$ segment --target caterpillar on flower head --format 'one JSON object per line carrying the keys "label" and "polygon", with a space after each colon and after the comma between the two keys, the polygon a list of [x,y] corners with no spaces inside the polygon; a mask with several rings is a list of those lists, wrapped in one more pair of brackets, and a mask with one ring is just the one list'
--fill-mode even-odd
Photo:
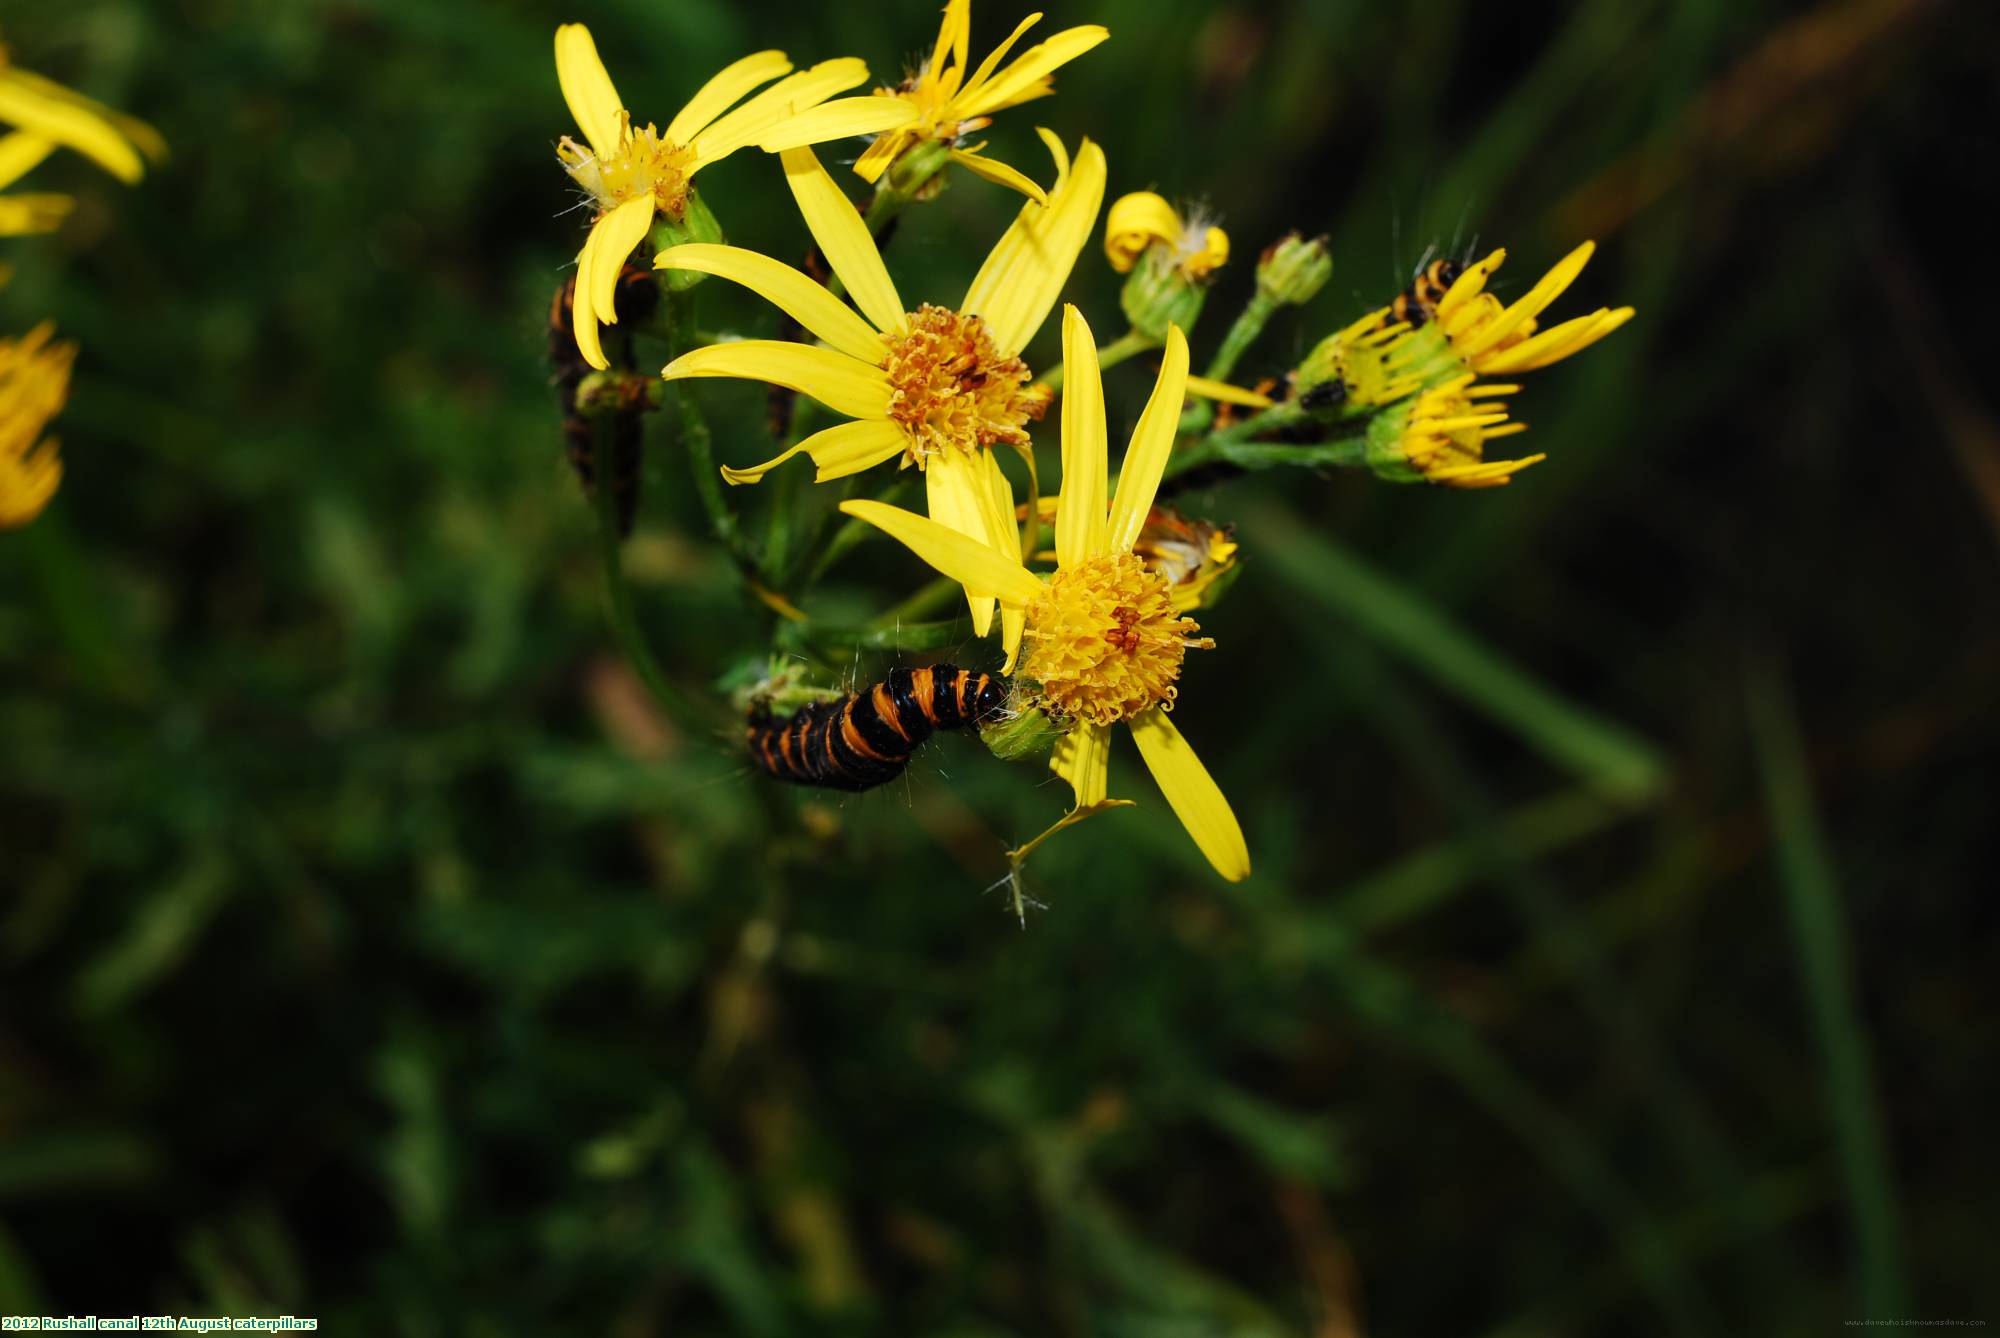
{"label": "caterpillar on flower head", "polygon": [[935,730],[984,725],[1004,715],[1008,693],[1001,680],[948,663],[912,669],[899,667],[868,688],[830,700],[808,704],[784,720],[775,719],[766,708],[753,712],[745,735],[749,754],[757,768],[778,779],[823,788],[859,792],[884,784],[902,773],[911,755]]}
{"label": "caterpillar on flower head", "polygon": [[1437,306],[1462,271],[1458,263],[1447,258],[1430,262],[1419,270],[1410,287],[1396,297],[1391,306],[1388,321],[1408,323],[1414,330],[1435,318]]}
{"label": "caterpillar on flower head", "polygon": [[[576,277],[573,273],[555,290],[547,324],[548,360],[562,415],[562,431],[567,457],[587,495],[591,494],[595,478],[594,435],[590,418],[578,410],[577,397],[580,385],[592,369],[576,347],[572,314]],[[616,412],[611,425],[612,483],[620,536],[629,536],[637,512],[643,444],[643,408],[636,406]],[[630,263],[619,276],[614,310],[629,321],[641,320],[652,313],[659,297],[651,271]],[[613,347],[617,366],[630,371],[635,363],[629,335]]]}

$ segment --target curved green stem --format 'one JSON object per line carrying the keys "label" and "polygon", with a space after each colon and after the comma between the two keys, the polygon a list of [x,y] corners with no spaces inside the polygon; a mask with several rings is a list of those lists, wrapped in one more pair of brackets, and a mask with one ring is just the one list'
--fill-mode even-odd
{"label": "curved green stem", "polygon": [[[1100,347],[1098,351],[1098,363],[1100,370],[1113,366],[1134,356],[1161,347],[1157,342],[1134,330],[1128,330],[1125,334],[1109,344]],[[1051,368],[1035,379],[1034,384],[1044,385],[1059,391],[1063,383],[1063,368],[1059,365]]]}
{"label": "curved green stem", "polygon": [[844,652],[861,651],[905,651],[930,650],[956,645],[966,640],[969,634],[964,619],[952,618],[940,620],[907,622],[888,626],[786,622],[779,625],[776,641],[781,650],[836,649]]}
{"label": "curved green stem", "polygon": [[873,628],[890,628],[929,616],[951,606],[959,596],[962,588],[957,581],[949,577],[939,577],[929,582],[909,597],[870,621],[869,626]]}
{"label": "curved green stem", "polygon": [[1289,443],[1239,442],[1210,437],[1170,458],[1162,477],[1162,485],[1180,476],[1214,465],[1224,465],[1245,471],[1255,471],[1279,466],[1353,468],[1368,467],[1366,435],[1358,435],[1316,443],[1293,444]]}
{"label": "curved green stem", "polygon": [[[691,467],[696,493],[709,518],[714,534],[744,573],[762,576],[761,556],[753,550],[723,492],[723,485],[713,455],[712,435],[686,381],[671,382],[679,435]],[[677,294],[673,300],[669,328],[670,361],[697,344],[692,307],[687,294]]]}
{"label": "curved green stem", "polygon": [[623,568],[621,543],[616,506],[616,489],[607,485],[613,476],[613,415],[604,415],[593,419],[593,487],[600,559],[604,575],[608,617],[614,633],[633,670],[657,702],[670,717],[689,727],[705,727],[706,722],[695,704],[668,681],[637,621],[630,590]]}
{"label": "curved green stem", "polygon": [[1239,359],[1261,333],[1279,303],[1260,288],[1253,295],[1230,328],[1204,375],[1211,379],[1225,381],[1229,379]]}

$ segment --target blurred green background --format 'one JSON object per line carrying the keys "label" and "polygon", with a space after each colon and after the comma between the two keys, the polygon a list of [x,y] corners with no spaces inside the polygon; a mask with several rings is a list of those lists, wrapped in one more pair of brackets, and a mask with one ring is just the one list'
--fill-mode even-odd
{"label": "blurred green background", "polygon": [[[1244,377],[1280,373],[1321,334],[1391,295],[1429,250],[1507,244],[1506,295],[1587,236],[1603,249],[1556,317],[1630,301],[1640,318],[1516,399],[1548,461],[1499,494],[1393,487],[1356,474],[1246,478],[1183,500],[1240,528],[1246,573],[1211,617],[1177,717],[1243,816],[1258,872],[1240,887],[1215,880],[1125,751],[1113,787],[1142,801],[1045,847],[1025,933],[991,893],[1003,849],[1061,811],[1061,789],[949,736],[922,752],[907,784],[844,800],[750,779],[727,732],[677,732],[654,715],[605,628],[589,511],[562,463],[541,327],[583,225],[552,147],[570,129],[549,56],[557,21],[590,21],[626,99],[662,122],[724,60],[775,43],[803,61],[859,53],[886,79],[934,39],[932,4],[515,3],[4,0],[0,28],[16,59],[158,124],[175,156],[129,193],[72,159],[37,175],[81,197],[60,235],[8,244],[7,332],[51,314],[84,348],[62,434],[68,480],[40,522],[0,538],[0,1312],[313,1314],[330,1333],[1315,1335],[1820,1334],[1853,1319],[1994,1319],[1996,916],[1977,852],[1994,825],[2000,438],[1985,357],[2000,26],[1989,4],[1599,0],[1562,6],[1110,0],[1052,14],[1114,35],[992,132],[994,151],[1046,178],[1034,124],[1105,144],[1113,194],[1148,187],[1218,207],[1238,247],[1194,339],[1199,364],[1250,288],[1251,256],[1288,226],[1331,233],[1336,279],[1245,359]],[[656,446],[630,562],[642,617],[676,679],[702,686],[766,635],[708,537],[679,455]],[[963,178],[894,239],[904,295],[954,300],[1014,203]],[[734,240],[790,258],[807,242],[769,163],[746,153],[701,181]],[[919,583],[914,562],[875,544],[830,589],[865,612]],[[758,387],[704,386],[724,460],[763,456]],[[1071,290],[1108,340],[1118,287],[1093,242]],[[1116,436],[1151,379],[1138,362],[1109,376]],[[711,318],[768,333],[769,313],[712,285]],[[983,0],[974,55],[1007,33],[1020,7]]]}

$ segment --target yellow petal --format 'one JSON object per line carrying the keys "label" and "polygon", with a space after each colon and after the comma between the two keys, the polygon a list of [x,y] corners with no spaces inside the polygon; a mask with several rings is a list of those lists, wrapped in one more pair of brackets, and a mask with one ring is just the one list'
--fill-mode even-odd
{"label": "yellow petal", "polygon": [[1594,252],[1594,242],[1586,241],[1575,249],[1554,267],[1525,295],[1507,308],[1500,318],[1492,322],[1458,349],[1462,355],[1470,359],[1494,347],[1509,335],[1530,322],[1572,284]]}
{"label": "yellow petal", "polygon": [[1042,188],[1024,174],[1005,164],[972,152],[954,149],[950,151],[950,159],[982,179],[1013,189],[1046,208],[1048,198]]}
{"label": "yellow petal", "polygon": [[0,121],[85,155],[129,185],[143,177],[144,164],[137,149],[117,127],[115,113],[71,91],[10,66],[0,65]]}
{"label": "yellow petal", "polygon": [[901,454],[908,448],[909,438],[900,426],[886,420],[872,419],[840,424],[813,434],[800,443],[817,465],[816,482],[825,482],[856,474]]}
{"label": "yellow petal", "polygon": [[1081,250],[1091,234],[1102,199],[1106,171],[1103,153],[1090,139],[1083,140],[1073,168],[1058,138],[1044,129],[1040,133],[1057,163],[1057,181],[1047,196],[1048,206],[1025,203],[1011,226],[995,246],[969,288],[960,312],[985,317],[989,332],[1002,353],[1018,354],[1039,328],[1058,299]]}
{"label": "yellow petal", "polygon": [[912,137],[908,132],[890,132],[877,138],[855,163],[854,172],[866,181],[875,183],[893,162]]}
{"label": "yellow petal", "polygon": [[880,364],[886,351],[881,335],[855,312],[818,283],[796,269],[757,252],[726,245],[690,243],[659,252],[654,261],[656,268],[700,272],[725,278],[745,286],[785,312],[815,336],[839,351],[866,362]]}
{"label": "yellow petal", "polygon": [[1481,372],[1510,373],[1536,370],[1573,355],[1619,328],[1636,314],[1634,308],[1626,307],[1614,310],[1602,309],[1589,315],[1575,318],[1536,334],[1519,344],[1480,360]]}
{"label": "yellow petal", "polygon": [[788,183],[820,251],[861,310],[882,332],[899,334],[907,332],[906,311],[876,245],[858,211],[806,147],[784,151],[781,156]]}
{"label": "yellow petal", "polygon": [[[962,450],[949,447],[926,460],[925,477],[929,518],[961,534],[971,537],[999,552],[1006,551],[992,543],[987,515],[990,494],[982,465]],[[968,602],[975,634],[986,635],[990,629],[994,603],[991,593],[975,593],[968,588]]]}
{"label": "yellow petal", "polygon": [[968,97],[988,80],[1006,55],[1023,35],[1042,18],[1042,14],[1038,12],[1025,17],[1004,41],[992,49],[975,72],[959,86],[959,94]]}
{"label": "yellow petal", "polygon": [[593,297],[594,285],[590,279],[595,267],[595,258],[600,240],[600,230],[594,225],[576,259],[576,278],[573,289],[572,311],[573,329],[579,350],[589,365],[601,371],[610,365],[601,348],[599,326]]}
{"label": "yellow petal", "polygon": [[1065,306],[1063,327],[1064,379],[1061,433],[1062,479],[1055,529],[1058,568],[1072,568],[1104,552],[1108,439],[1098,356],[1090,329],[1074,304]]}
{"label": "yellow petal", "polygon": [[725,115],[691,140],[696,170],[720,160],[746,145],[757,143],[792,115],[812,109],[833,95],[867,81],[866,63],[856,57],[828,60],[780,80]]}
{"label": "yellow petal", "polygon": [[1106,215],[1105,251],[1112,266],[1119,273],[1129,272],[1143,253],[1156,241],[1172,245],[1178,242],[1183,224],[1178,212],[1162,197],[1152,192],[1133,192],[1122,196],[1112,203]]}
{"label": "yellow petal", "polygon": [[1505,260],[1507,254],[1504,248],[1499,248],[1463,271],[1438,301],[1437,313],[1440,320],[1450,316],[1482,293],[1486,282]]}
{"label": "yellow petal", "polygon": [[9,67],[0,62],[0,80],[43,100],[63,104],[83,111],[106,122],[145,158],[160,160],[167,156],[167,143],[150,124],[105,105],[44,77],[17,66]]}
{"label": "yellow petal", "polygon": [[737,60],[713,76],[668,124],[665,134],[667,139],[677,144],[687,145],[731,106],[759,86],[789,73],[793,67],[786,54],[778,50],[765,50]]}
{"label": "yellow petal", "polygon": [[1131,438],[1121,469],[1119,486],[1103,542],[1105,552],[1118,553],[1131,550],[1153,506],[1157,490],[1176,437],[1183,404],[1188,361],[1187,343],[1179,327],[1170,323],[1161,369],[1152,393]]}
{"label": "yellow petal", "polygon": [[[989,449],[982,452],[988,486],[986,520],[988,542],[998,551],[1009,555],[1021,553],[1021,533],[1015,526],[1015,509],[1012,487],[1000,465],[997,452]],[[1003,645],[1010,659],[1019,643],[1025,623],[1025,610],[1020,605],[1004,604],[1000,610],[1003,627]]]}
{"label": "yellow petal", "polygon": [[1164,710],[1156,706],[1128,722],[1144,759],[1173,811],[1217,872],[1230,881],[1240,881],[1250,873],[1250,860],[1240,827],[1228,803],[1200,761]]}
{"label": "yellow petal", "polygon": [[44,233],[57,229],[75,204],[71,196],[51,193],[19,193],[11,195],[0,195],[0,236],[14,236]]}
{"label": "yellow petal", "polygon": [[570,111],[595,152],[601,157],[615,153],[621,147],[622,129],[619,113],[624,106],[600,58],[589,30],[582,24],[559,25],[555,37],[555,57],[559,82]]}
{"label": "yellow petal", "polygon": [[747,467],[720,466],[720,472],[725,481],[732,485],[756,484],[773,469],[805,451],[807,442],[801,441],[772,458],[755,465]]}
{"label": "yellow petal", "polygon": [[878,502],[856,499],[841,504],[842,512],[872,524],[908,547],[934,569],[974,590],[992,594],[1009,603],[1028,604],[1042,592],[1042,582],[1009,556],[997,553],[989,546],[927,518]]}
{"label": "yellow petal", "polygon": [[867,95],[832,100],[775,122],[757,142],[767,153],[856,136],[879,134],[907,126],[920,118],[915,106],[901,100]]}
{"label": "yellow petal", "polygon": [[969,12],[970,0],[948,0],[942,20],[938,40],[926,73],[933,82],[941,78],[949,60],[954,57],[956,65],[962,68],[966,63],[969,40]]}
{"label": "yellow petal", "polygon": [[663,369],[662,375],[670,380],[692,377],[731,377],[760,380],[797,390],[852,418],[887,419],[890,389],[880,369],[837,351],[788,341],[740,340],[695,349],[683,355]]}
{"label": "yellow petal", "polygon": [[595,223],[592,232],[595,245],[590,269],[579,276],[579,285],[590,283],[591,303],[598,320],[605,324],[615,324],[618,318],[615,308],[616,287],[626,261],[645,237],[654,217],[654,199],[650,194],[622,203]]}
{"label": "yellow petal", "polygon": [[1213,401],[1258,408],[1269,408],[1274,402],[1271,397],[1249,389],[1235,386],[1229,383],[1204,377],[1189,375],[1186,379],[1186,391],[1188,395]]}
{"label": "yellow petal", "polygon": [[1060,32],[1022,54],[1013,64],[958,101],[956,109],[965,117],[982,115],[1011,106],[1047,91],[1046,79],[1051,72],[1088,51],[1108,38],[1108,30],[1101,25],[1085,25]]}
{"label": "yellow petal", "polygon": [[1050,770],[1069,783],[1073,791],[1075,808],[1083,808],[1102,802],[1106,796],[1112,731],[1110,726],[1082,722],[1058,740],[1051,755]]}
{"label": "yellow petal", "polygon": [[1021,536],[1016,526],[1012,484],[1001,467],[996,451],[989,449],[981,452],[987,485],[985,514],[988,540],[1001,553],[1017,553],[1021,552]]}
{"label": "yellow petal", "polygon": [[734,485],[757,483],[773,468],[799,454],[808,454],[817,466],[816,481],[822,482],[856,473],[890,458],[905,448],[906,440],[900,428],[885,420],[861,420],[839,424],[811,435],[774,458],[747,468],[722,467],[721,472],[726,481]]}
{"label": "yellow petal", "polygon": [[57,147],[53,141],[41,136],[16,131],[0,137],[0,188],[11,185],[46,158]]}

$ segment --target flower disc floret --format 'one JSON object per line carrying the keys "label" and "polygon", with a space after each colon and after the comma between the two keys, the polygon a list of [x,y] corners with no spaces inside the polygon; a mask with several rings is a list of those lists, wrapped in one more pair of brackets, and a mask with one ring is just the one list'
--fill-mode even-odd
{"label": "flower disc floret", "polygon": [[1041,597],[1028,607],[1024,638],[1027,644],[1021,674],[1039,685],[1040,697],[1067,717],[1099,726],[1129,720],[1154,706],[1171,704],[1187,649],[1213,647],[1213,641],[1199,636],[1199,626],[1175,609],[1167,581],[1130,551],[1095,557],[1052,574]]}
{"label": "flower disc floret", "polygon": [[890,389],[888,416],[911,436],[910,460],[917,463],[948,448],[966,452],[1003,443],[1024,447],[1031,440],[1024,424],[1041,418],[1049,401],[1045,391],[1028,388],[1029,370],[1023,359],[1000,352],[981,317],[962,315],[948,308],[925,304],[907,317],[908,333],[882,336],[889,349],[883,367]]}
{"label": "flower disc floret", "polygon": [[566,171],[606,211],[633,199],[651,196],[657,209],[676,219],[685,212],[694,162],[693,151],[668,139],[652,123],[637,131],[630,125],[628,113],[619,110],[619,147],[601,156],[565,135],[558,144],[558,155]]}

